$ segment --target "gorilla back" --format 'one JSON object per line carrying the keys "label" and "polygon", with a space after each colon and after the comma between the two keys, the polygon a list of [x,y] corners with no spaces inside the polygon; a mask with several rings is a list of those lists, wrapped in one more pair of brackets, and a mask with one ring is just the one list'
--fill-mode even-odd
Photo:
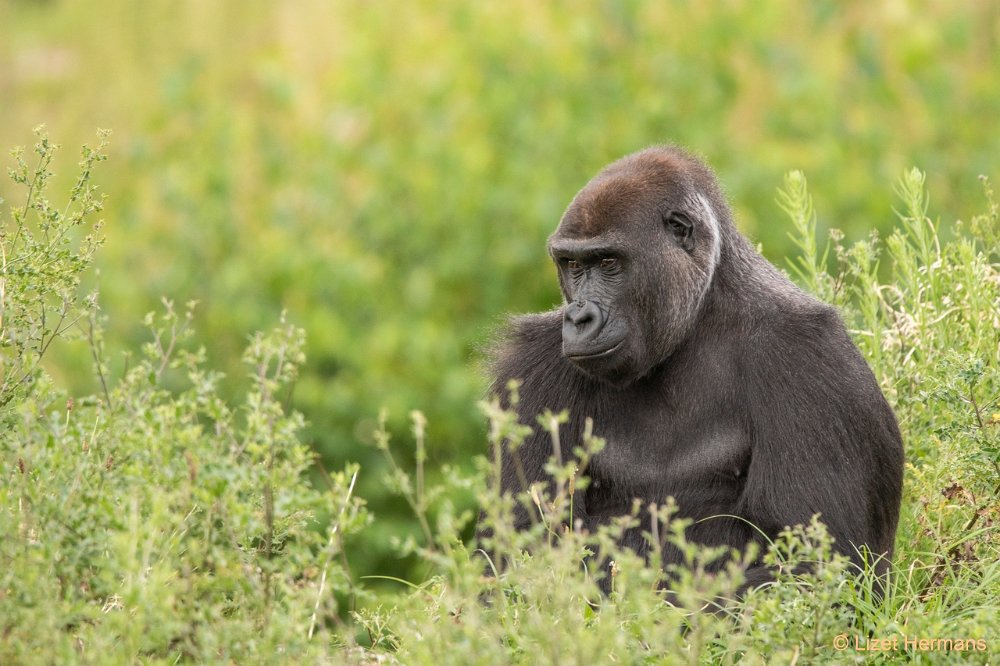
{"label": "gorilla back", "polygon": [[[877,566],[884,571],[891,555],[898,517],[902,482],[903,448],[896,420],[873,375],[849,337],[837,311],[801,291],[754,250],[737,229],[711,170],[676,147],[654,147],[626,157],[606,167],[574,197],[547,246],[557,269],[564,305],[556,311],[514,318],[504,342],[495,350],[493,392],[504,400],[508,380],[522,380],[517,413],[529,425],[543,409],[568,410],[570,419],[560,432],[562,442],[579,443],[587,416],[607,444],[584,471],[592,484],[574,499],[574,515],[587,529],[629,512],[634,499],[659,504],[674,496],[681,516],[694,519],[687,538],[708,545],[726,544],[741,549],[761,536],[750,523],[772,540],[783,527],[806,523],[818,513],[841,551],[858,561],[862,545],[881,558]],[[537,431],[517,450],[518,466],[509,451],[502,451],[501,490],[520,492],[524,482],[549,481],[543,467],[553,452],[549,435]],[[625,535],[627,546],[643,553],[648,547],[639,529]],[[766,581],[770,573],[758,564],[747,571],[747,586]],[[524,511],[516,517],[523,529],[532,518]]]}

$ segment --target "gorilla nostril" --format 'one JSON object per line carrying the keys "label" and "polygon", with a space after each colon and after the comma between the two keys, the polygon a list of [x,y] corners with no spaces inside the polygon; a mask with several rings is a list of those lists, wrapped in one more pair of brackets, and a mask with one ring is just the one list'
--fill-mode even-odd
{"label": "gorilla nostril", "polygon": [[593,314],[588,308],[580,308],[569,314],[569,317],[572,323],[577,326],[583,326],[593,320]]}
{"label": "gorilla nostril", "polygon": [[565,322],[573,327],[576,336],[592,337],[598,334],[603,327],[605,318],[599,305],[591,301],[578,301],[569,305],[565,311]]}

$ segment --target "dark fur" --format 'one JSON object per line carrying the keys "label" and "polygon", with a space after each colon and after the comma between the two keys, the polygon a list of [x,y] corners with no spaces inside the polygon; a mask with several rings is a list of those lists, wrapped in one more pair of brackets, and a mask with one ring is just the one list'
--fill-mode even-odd
{"label": "dark fur", "polygon": [[[574,199],[550,242],[613,243],[628,256],[627,280],[596,285],[597,293],[614,299],[609,315],[627,321],[629,340],[620,355],[623,366],[603,374],[585,371],[562,355],[563,310],[514,318],[507,338],[495,351],[493,393],[503,396],[508,379],[523,380],[517,412],[526,425],[545,409],[569,411],[570,420],[560,433],[565,449],[579,443],[586,416],[607,445],[585,471],[593,483],[576,501],[575,514],[590,529],[630,510],[634,498],[661,505],[668,496],[675,497],[682,517],[699,519],[726,513],[741,517],[772,538],[784,527],[808,522],[818,512],[834,537],[836,548],[857,560],[856,548],[863,545],[883,558],[878,567],[884,571],[893,548],[901,495],[903,448],[895,417],[836,311],[798,289],[754,250],[734,226],[730,211],[709,168],[676,148],[652,148],[620,160],[600,173]],[[713,518],[689,527],[689,540],[742,548],[761,537],[742,520]],[[544,464],[552,454],[550,438],[538,428],[517,453],[529,482],[545,480]],[[681,253],[663,227],[664,214],[686,206],[694,221],[694,251]],[[688,205],[696,192],[708,199],[718,223],[719,251],[713,270],[708,256],[712,235],[706,216]],[[502,490],[515,493],[522,489],[511,456],[503,452]],[[641,553],[648,547],[639,529],[626,535],[625,544]],[[770,573],[759,565],[746,572],[749,586],[767,580]],[[561,271],[561,283],[568,302],[577,297]],[[522,512],[521,528],[531,519]]]}

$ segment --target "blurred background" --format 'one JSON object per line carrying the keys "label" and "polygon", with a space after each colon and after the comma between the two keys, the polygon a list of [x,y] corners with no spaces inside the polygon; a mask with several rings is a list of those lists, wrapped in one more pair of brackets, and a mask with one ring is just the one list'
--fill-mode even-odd
{"label": "blurred background", "polygon": [[[252,331],[273,326],[282,310],[307,330],[309,358],[292,400],[310,421],[305,435],[331,469],[351,460],[362,464],[358,493],[368,499],[378,521],[355,542],[354,572],[421,575],[395,559],[388,538],[418,533],[409,508],[388,493],[378,452],[367,446],[380,408],[388,408],[396,444],[409,445],[408,410],[427,413],[430,476],[449,463],[468,469],[487,446],[476,403],[485,393],[481,352],[506,314],[551,308],[560,298],[543,243],[573,195],[605,163],[653,143],[677,142],[704,156],[718,172],[744,230],[779,267],[790,251],[789,224],[773,201],[785,171],[801,168],[810,180],[822,228],[843,228],[849,241],[894,225],[892,185],[905,166],[926,169],[933,211],[950,223],[983,207],[978,175],[1000,176],[1000,3],[929,1],[703,2],[410,0],[406,2],[105,0],[99,2],[0,0],[0,148],[33,144],[32,127],[45,122],[53,139],[65,146],[55,192],[68,192],[78,145],[95,141],[96,128],[112,128],[111,158],[96,176],[107,200],[105,244],[91,288],[100,287],[110,350],[137,349],[144,339],[141,318],[166,296],[180,303],[198,299],[197,336],[236,393],[244,379],[238,356]],[[87,347],[75,342],[59,348],[50,369],[76,392],[93,391]]]}

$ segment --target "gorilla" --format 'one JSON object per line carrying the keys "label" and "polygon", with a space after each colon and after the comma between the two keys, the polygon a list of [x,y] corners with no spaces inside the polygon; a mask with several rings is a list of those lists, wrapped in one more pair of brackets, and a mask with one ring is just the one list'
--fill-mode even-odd
{"label": "gorilla", "polygon": [[[620,159],[599,172],[573,199],[548,243],[565,303],[554,311],[514,318],[493,355],[493,392],[509,408],[506,386],[513,378],[521,381],[516,411],[522,423],[531,424],[545,409],[569,411],[569,422],[560,427],[561,442],[579,444],[587,417],[607,446],[588,463],[589,486],[574,496],[574,522],[589,530],[629,512],[635,500],[661,505],[673,496],[680,517],[694,520],[686,532],[689,541],[744,550],[752,541],[764,546],[787,526],[808,523],[816,513],[835,540],[834,548],[861,564],[863,547],[878,559],[876,570],[884,573],[891,558],[901,499],[903,447],[895,416],[835,309],[804,293],[760,255],[736,229],[731,211],[710,168],[676,147],[653,147]],[[516,494],[535,482],[552,483],[544,468],[554,449],[549,435],[537,429],[516,451],[501,450],[500,491]],[[772,572],[758,561],[745,572],[744,590],[773,579]],[[646,555],[646,526],[626,531],[623,545]],[[517,529],[529,527],[532,515],[521,506],[515,515]],[[680,552],[666,548],[663,564],[679,564]]]}

